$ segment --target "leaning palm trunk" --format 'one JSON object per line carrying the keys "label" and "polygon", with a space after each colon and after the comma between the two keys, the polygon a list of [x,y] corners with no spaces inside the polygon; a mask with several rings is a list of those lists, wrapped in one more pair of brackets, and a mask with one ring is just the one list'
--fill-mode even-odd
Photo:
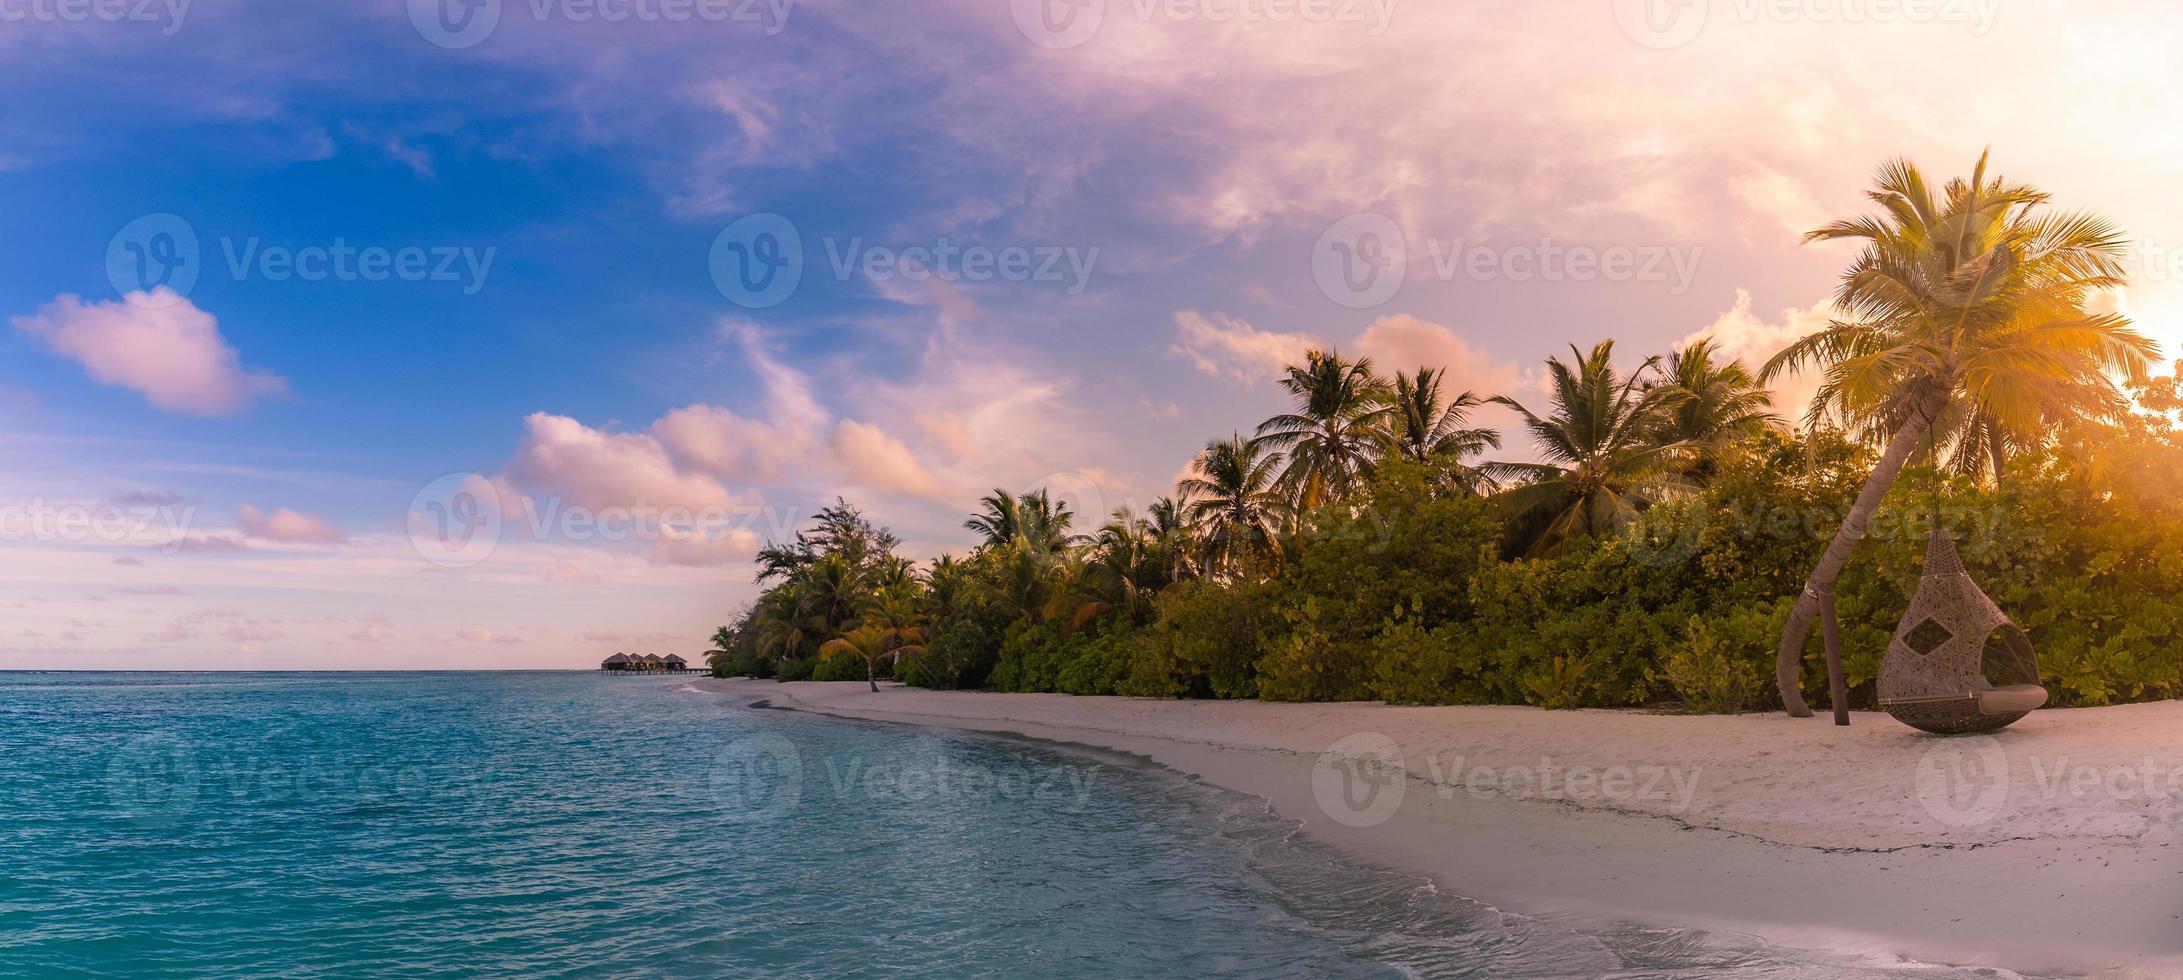
{"label": "leaning palm trunk", "polygon": [[1833,540],[1818,561],[1792,611],[1777,652],[1777,683],[1786,709],[1792,717],[1809,717],[1813,714],[1800,692],[1802,656],[1814,619],[1821,610],[1824,597],[1830,596],[1840,575],[1887,492],[1931,425],[1925,413],[1914,411],[1890,440],[1880,461],[1868,477]]}

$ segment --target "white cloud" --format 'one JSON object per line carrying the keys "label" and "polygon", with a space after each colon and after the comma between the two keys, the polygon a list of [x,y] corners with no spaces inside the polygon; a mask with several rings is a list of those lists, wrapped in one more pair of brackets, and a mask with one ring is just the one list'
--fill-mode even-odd
{"label": "white cloud", "polygon": [[[1738,289],[1736,303],[1707,327],[1689,334],[1676,344],[1677,350],[1700,338],[1711,338],[1722,355],[1739,360],[1755,374],[1773,356],[1794,341],[1826,327],[1835,314],[1832,301],[1823,299],[1807,307],[1782,309],[1775,321],[1763,320],[1752,312],[1752,298],[1748,290]],[[1808,370],[1777,377],[1772,384],[1775,411],[1793,421],[1800,421],[1823,378],[1817,372]]]}
{"label": "white cloud", "polygon": [[206,416],[229,416],[242,410],[255,398],[284,395],[288,389],[284,378],[241,365],[238,353],[222,337],[214,317],[162,286],[149,294],[133,293],[121,301],[85,303],[76,295],[63,294],[33,315],[10,318],[14,326],[62,356],[81,363],[94,381],[139,392],[155,407],[175,413]]}
{"label": "white cloud", "polygon": [[1170,352],[1187,357],[1197,369],[1208,374],[1230,376],[1252,385],[1278,377],[1284,367],[1302,362],[1307,351],[1321,344],[1309,334],[1263,331],[1243,320],[1216,313],[1209,316],[1187,310],[1173,314],[1178,337]]}
{"label": "white cloud", "polygon": [[610,508],[652,507],[729,508],[736,503],[734,496],[713,477],[679,468],[659,440],[643,433],[616,433],[592,428],[572,418],[540,412],[526,417],[527,433],[509,467],[509,474],[523,489],[563,497],[566,502],[598,511]]}

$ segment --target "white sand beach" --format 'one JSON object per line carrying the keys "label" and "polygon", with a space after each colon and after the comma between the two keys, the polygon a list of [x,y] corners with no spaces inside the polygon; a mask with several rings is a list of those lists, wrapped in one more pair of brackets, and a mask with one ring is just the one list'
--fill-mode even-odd
{"label": "white sand beach", "polygon": [[699,688],[829,715],[1020,735],[1131,753],[1235,791],[1263,797],[1313,837],[1359,858],[1431,876],[1443,889],[1517,913],[1576,920],[1603,919],[1751,933],[1782,944],[2011,970],[2183,977],[2183,702],[2041,712],[1992,738],[1936,739],[1865,712],[1848,728],[1776,715],[1705,717],[1602,711],[1552,712],[1516,707],[1392,707],[1376,704],[1283,704],[940,692],[889,686],[874,695],[861,684],[705,680]]}

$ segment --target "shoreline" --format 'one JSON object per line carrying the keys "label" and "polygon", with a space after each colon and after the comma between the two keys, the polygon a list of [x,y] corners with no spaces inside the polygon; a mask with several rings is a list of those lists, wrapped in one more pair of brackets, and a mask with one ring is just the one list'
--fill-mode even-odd
{"label": "shoreline", "polygon": [[[1785,946],[2007,970],[2137,976],[2183,976],[2183,729],[2183,701],[2040,713],[1994,739],[1939,739],[1912,732],[1875,713],[1857,713],[1852,728],[1776,715],[1680,716],[1611,711],[1548,712],[1520,707],[1390,707],[1373,703],[1289,704],[929,691],[895,686],[695,678],[695,689],[822,715],[1002,734],[1127,753],[1226,789],[1264,799],[1313,838],[1359,860],[1424,875],[1449,892],[1525,915],[1577,925],[1628,922],[1748,934]],[[1376,795],[1341,781],[1342,763],[1379,756],[1391,764]]]}

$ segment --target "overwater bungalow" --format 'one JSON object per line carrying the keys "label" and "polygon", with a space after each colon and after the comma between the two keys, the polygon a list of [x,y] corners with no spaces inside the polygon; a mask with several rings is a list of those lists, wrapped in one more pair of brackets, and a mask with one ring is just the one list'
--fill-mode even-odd
{"label": "overwater bungalow", "polygon": [[688,662],[678,655],[661,656],[654,654],[640,654],[634,655],[618,652],[602,661],[599,669],[603,671],[620,671],[681,673],[690,671]]}

